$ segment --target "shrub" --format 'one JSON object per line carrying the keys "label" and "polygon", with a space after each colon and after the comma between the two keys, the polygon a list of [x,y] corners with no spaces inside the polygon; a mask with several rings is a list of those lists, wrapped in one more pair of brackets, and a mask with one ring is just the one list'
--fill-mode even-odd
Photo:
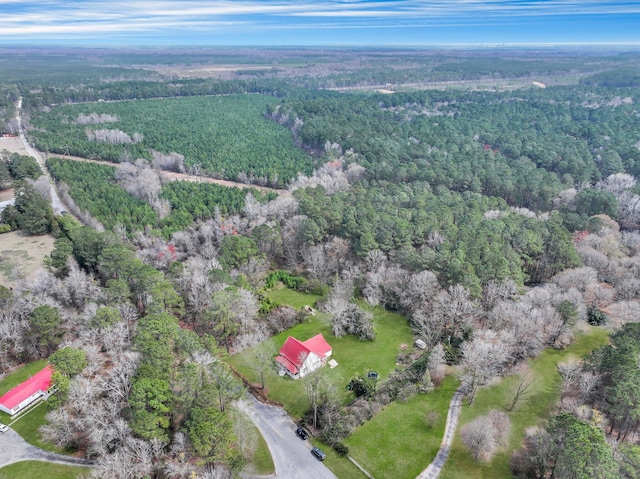
{"label": "shrub", "polygon": [[337,442],[333,444],[333,446],[334,450],[341,456],[347,456],[349,452],[349,450],[348,446],[347,446],[341,442]]}
{"label": "shrub", "polygon": [[274,333],[278,333],[288,329],[301,322],[304,315],[296,312],[293,308],[286,306],[279,306],[266,316],[266,320],[269,327]]}
{"label": "shrub", "polygon": [[268,274],[265,280],[266,288],[273,288],[279,280],[289,288],[294,290],[298,290],[305,282],[304,278],[291,275],[285,271],[281,270],[277,270]]}
{"label": "shrub", "polygon": [[587,315],[587,320],[590,325],[599,326],[606,324],[606,315],[598,308],[593,306],[588,308]]}

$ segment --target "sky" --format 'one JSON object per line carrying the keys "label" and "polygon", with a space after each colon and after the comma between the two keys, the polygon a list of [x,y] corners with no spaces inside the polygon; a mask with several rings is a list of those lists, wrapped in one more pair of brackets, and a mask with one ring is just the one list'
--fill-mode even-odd
{"label": "sky", "polygon": [[0,0],[0,44],[121,45],[279,45],[304,46],[319,45],[340,46],[371,45],[406,46],[472,44],[498,45],[503,44],[640,44],[640,1],[552,0],[432,0],[211,0]]}

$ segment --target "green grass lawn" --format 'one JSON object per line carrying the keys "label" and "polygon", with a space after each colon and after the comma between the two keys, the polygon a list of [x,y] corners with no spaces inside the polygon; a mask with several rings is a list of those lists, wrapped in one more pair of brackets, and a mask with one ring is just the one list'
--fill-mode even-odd
{"label": "green grass lawn", "polygon": [[505,410],[505,406],[509,401],[509,389],[517,380],[517,376],[509,376],[496,385],[479,391],[473,405],[469,407],[464,402],[458,426],[458,432],[455,437],[449,458],[440,476],[443,479],[496,479],[512,477],[509,464],[512,453],[521,446],[527,428],[537,424],[555,412],[560,395],[561,379],[557,369],[558,364],[573,359],[581,359],[593,349],[608,343],[607,331],[601,328],[592,328],[588,333],[580,335],[570,347],[564,350],[547,349],[540,356],[529,363],[534,379],[532,392],[512,411],[508,412],[512,426],[510,444],[507,450],[495,455],[492,461],[484,463],[473,460],[459,437],[460,427],[493,409]]}
{"label": "green grass lawn", "polygon": [[256,451],[249,466],[246,468],[246,472],[250,472],[256,475],[269,475],[275,473],[275,466],[266,442],[258,430],[258,443]]}
{"label": "green grass lawn", "polygon": [[[377,479],[413,479],[433,460],[441,444],[450,400],[458,386],[458,382],[453,376],[447,376],[433,393],[417,394],[405,403],[394,401],[372,419],[357,429],[344,443],[349,447],[351,456]],[[362,473],[356,470],[352,475],[346,476],[340,475],[338,470],[333,470],[333,463],[326,463],[341,479],[358,478],[363,477]],[[432,417],[428,420],[428,415],[433,412]]]}
{"label": "green grass lawn", "polygon": [[80,477],[88,477],[90,472],[88,468],[70,466],[58,464],[36,461],[23,461],[0,468],[0,479],[10,478],[31,479],[76,479]]}
{"label": "green grass lawn", "polygon": [[[315,316],[310,316],[302,323],[269,339],[261,346],[244,351],[230,358],[229,363],[253,383],[260,384],[259,373],[254,369],[256,350],[265,346],[274,357],[289,335],[303,341],[321,332],[334,350],[332,356],[339,364],[334,370],[326,366],[316,373],[322,375],[326,387],[333,387],[345,404],[354,397],[352,392],[346,390],[346,386],[353,377],[365,375],[368,371],[377,371],[382,381],[396,368],[396,356],[401,352],[400,344],[412,344],[412,333],[405,319],[400,315],[377,308],[370,308],[374,317],[374,325],[377,335],[375,341],[361,341],[352,336],[334,337],[327,316],[317,312]],[[264,377],[269,399],[282,403],[289,414],[296,418],[301,417],[309,406],[304,384],[301,380],[293,380],[288,377],[278,377],[275,360],[272,367]],[[310,299],[319,297],[285,289],[273,290],[271,297],[279,302],[297,307],[313,303]]]}
{"label": "green grass lawn", "polygon": [[309,293],[304,293],[292,290],[283,286],[280,282],[277,287],[269,291],[268,295],[270,299],[284,305],[287,305],[296,309],[299,309],[307,305],[314,307],[316,303],[321,297],[321,296]]}
{"label": "green grass lawn", "polygon": [[[8,424],[30,444],[46,450],[61,453],[67,452],[62,450],[51,443],[43,441],[38,430],[40,426],[46,422],[45,416],[49,409],[46,402],[41,402],[38,405],[24,413],[16,419],[12,420],[10,416],[4,412],[0,412],[0,423]],[[0,395],[4,394],[14,387],[28,379],[32,375],[38,372],[46,366],[47,362],[44,359],[27,364],[10,374],[0,382]]]}

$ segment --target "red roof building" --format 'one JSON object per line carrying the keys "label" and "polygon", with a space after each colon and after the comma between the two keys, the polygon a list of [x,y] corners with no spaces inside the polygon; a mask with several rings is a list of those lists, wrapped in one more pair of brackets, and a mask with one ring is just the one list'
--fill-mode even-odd
{"label": "red roof building", "polygon": [[37,373],[30,378],[9,391],[0,398],[0,410],[13,416],[33,403],[43,397],[47,397],[52,381],[52,375],[53,371],[50,365]]}
{"label": "red roof building", "polygon": [[321,367],[332,354],[332,349],[321,333],[303,342],[289,336],[280,350],[279,355],[275,359],[282,371],[294,379],[303,377]]}

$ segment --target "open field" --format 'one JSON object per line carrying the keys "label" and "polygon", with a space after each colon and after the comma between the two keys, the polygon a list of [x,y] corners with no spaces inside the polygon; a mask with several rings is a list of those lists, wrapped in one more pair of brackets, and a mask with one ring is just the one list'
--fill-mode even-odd
{"label": "open field", "polygon": [[417,394],[405,402],[394,402],[387,406],[371,420],[360,427],[343,442],[349,447],[351,456],[377,479],[413,479],[430,464],[438,452],[443,436],[450,401],[459,384],[454,376],[447,376],[433,392],[426,394]]}
{"label": "open field", "polygon": [[42,266],[44,257],[52,251],[55,239],[51,235],[33,236],[24,235],[20,230],[6,233],[0,235],[0,284],[6,287],[13,287],[20,279],[33,276]]}
{"label": "open field", "polygon": [[29,153],[26,149],[23,143],[19,137],[14,137],[10,138],[0,138],[0,150],[6,150],[12,153],[17,153],[23,155],[29,155]]}
{"label": "open field", "polygon": [[534,380],[532,391],[511,411],[507,411],[511,420],[512,431],[508,449],[495,455],[492,461],[486,463],[474,461],[460,439],[460,428],[479,416],[484,415],[493,409],[505,410],[505,406],[508,402],[511,388],[517,380],[517,376],[507,377],[494,386],[478,391],[473,405],[469,406],[464,402],[457,431],[448,460],[440,476],[441,479],[510,479],[512,476],[509,463],[512,453],[521,446],[527,428],[535,425],[557,412],[557,405],[560,395],[561,379],[557,369],[558,364],[572,360],[579,360],[591,351],[607,343],[607,330],[593,327],[588,333],[580,335],[571,346],[564,350],[548,349],[528,363]]}

